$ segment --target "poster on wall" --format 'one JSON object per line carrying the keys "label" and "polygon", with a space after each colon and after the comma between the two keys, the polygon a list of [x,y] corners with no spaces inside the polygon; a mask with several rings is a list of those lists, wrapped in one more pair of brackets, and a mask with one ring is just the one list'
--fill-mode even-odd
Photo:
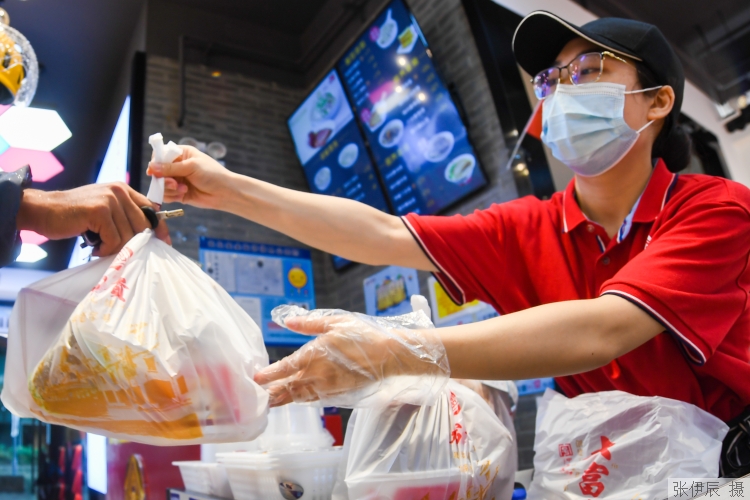
{"label": "poster on wall", "polygon": [[499,316],[492,306],[483,302],[477,300],[460,306],[455,304],[440,284],[434,277],[428,278],[429,296],[432,313],[433,324],[437,327],[443,327],[474,323]]}
{"label": "poster on wall", "polygon": [[204,271],[229,293],[260,327],[267,345],[290,346],[301,345],[309,341],[311,337],[296,334],[274,323],[271,317],[271,312],[277,305],[292,304],[308,309],[315,309],[315,300],[311,256],[309,250],[266,244],[225,240],[201,237],[200,242],[200,261]]}
{"label": "poster on wall", "polygon": [[[432,320],[436,327],[447,327],[473,323],[490,319],[499,316],[492,306],[478,300],[459,306],[453,302],[442,286],[434,277],[429,277],[428,282],[430,303],[432,311]],[[519,380],[515,381],[520,395],[533,394],[543,392],[548,388],[554,389],[554,378],[538,378],[537,379]]]}
{"label": "poster on wall", "polygon": [[392,316],[410,313],[412,311],[410,301],[411,296],[420,293],[417,271],[413,269],[395,266],[391,266],[363,280],[364,286],[366,313],[371,316]]}

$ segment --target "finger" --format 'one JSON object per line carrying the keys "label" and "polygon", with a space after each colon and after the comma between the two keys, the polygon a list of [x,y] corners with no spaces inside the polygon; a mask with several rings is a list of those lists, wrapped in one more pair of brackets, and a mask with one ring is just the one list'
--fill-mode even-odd
{"label": "finger", "polygon": [[170,178],[168,177],[166,178],[165,179],[165,191],[168,190],[172,190],[177,191],[179,183],[174,178]]}
{"label": "finger", "polygon": [[267,367],[255,374],[254,381],[259,385],[264,386],[273,382],[284,379],[299,371],[296,364],[289,359],[297,356],[297,354],[295,353]]}
{"label": "finger", "polygon": [[313,385],[312,381],[304,380],[292,380],[287,385],[287,390],[290,395],[292,400],[296,403],[307,403],[317,401],[321,398]]}
{"label": "finger", "polygon": [[165,191],[164,198],[164,203],[184,203],[184,194],[179,192],[171,191]]}
{"label": "finger", "polygon": [[119,251],[124,243],[121,238],[116,226],[109,212],[102,209],[102,213],[98,215],[97,220],[91,226],[91,230],[98,233],[103,242],[93,251],[94,255],[103,257],[110,255]]}
{"label": "finger", "polygon": [[276,385],[269,388],[269,403],[270,407],[276,407],[285,405],[293,402],[293,398],[285,386],[281,385]]}
{"label": "finger", "polygon": [[168,226],[165,220],[160,220],[158,225],[154,230],[156,237],[171,246],[172,244]]}
{"label": "finger", "polygon": [[[127,192],[137,207],[148,206],[158,209],[159,207],[150,200],[144,195],[136,191],[126,184],[122,184],[123,187]],[[149,223],[144,214],[144,220]],[[150,224],[147,225],[150,227]]]}
{"label": "finger", "polygon": [[351,316],[327,316],[323,317],[305,316],[296,316],[284,320],[285,326],[290,330],[297,333],[308,335],[317,335],[326,333],[335,325],[339,325],[344,322],[352,320]]}
{"label": "finger", "polygon": [[195,164],[193,160],[187,159],[188,160],[164,164],[151,163],[148,168],[148,172],[155,177],[187,177],[195,171]]}
{"label": "finger", "polygon": [[[146,229],[151,229],[150,223],[144,214],[140,207],[145,205],[140,205],[133,199],[137,194],[140,199],[140,194],[131,189],[132,193],[128,190],[116,185],[111,188],[124,212],[130,225],[131,231],[131,239],[134,234],[143,232]],[[152,204],[146,199],[145,207]]]}
{"label": "finger", "polygon": [[127,215],[126,214],[124,208],[116,197],[110,199],[110,207],[111,215],[121,239],[121,245],[126,244],[135,234]]}

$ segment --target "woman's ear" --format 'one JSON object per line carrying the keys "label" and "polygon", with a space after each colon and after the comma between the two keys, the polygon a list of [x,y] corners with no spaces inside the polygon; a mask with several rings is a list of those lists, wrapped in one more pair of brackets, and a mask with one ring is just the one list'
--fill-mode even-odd
{"label": "woman's ear", "polygon": [[675,100],[675,94],[673,88],[668,85],[662,87],[658,90],[648,111],[647,118],[650,121],[662,119],[667,117],[673,108]]}

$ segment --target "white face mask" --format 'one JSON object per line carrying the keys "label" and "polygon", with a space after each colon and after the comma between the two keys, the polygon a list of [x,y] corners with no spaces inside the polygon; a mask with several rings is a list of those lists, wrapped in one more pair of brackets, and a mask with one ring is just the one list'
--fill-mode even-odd
{"label": "white face mask", "polygon": [[644,92],[661,88],[657,87],[627,92],[624,85],[612,83],[597,83],[576,85],[558,85],[555,92],[543,101],[543,129],[541,139],[551,149],[553,156],[563,162],[578,175],[589,177],[602,174],[618,163],[633,147],[642,131],[650,125],[653,121],[636,131],[629,127],[624,118],[625,95]]}

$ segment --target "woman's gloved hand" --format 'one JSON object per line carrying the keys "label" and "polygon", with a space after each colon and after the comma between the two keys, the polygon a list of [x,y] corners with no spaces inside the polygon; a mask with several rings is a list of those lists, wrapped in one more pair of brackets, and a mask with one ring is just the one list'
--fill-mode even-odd
{"label": "woman's gloved hand", "polygon": [[317,337],[289,356],[256,374],[255,381],[269,390],[271,406],[278,406],[293,402],[317,402],[318,406],[367,407],[391,403],[425,405],[433,405],[451,375],[444,346],[427,316],[422,311],[391,318],[378,318],[337,310],[319,310],[309,311],[296,306],[279,306],[273,312],[274,321],[292,331]]}

